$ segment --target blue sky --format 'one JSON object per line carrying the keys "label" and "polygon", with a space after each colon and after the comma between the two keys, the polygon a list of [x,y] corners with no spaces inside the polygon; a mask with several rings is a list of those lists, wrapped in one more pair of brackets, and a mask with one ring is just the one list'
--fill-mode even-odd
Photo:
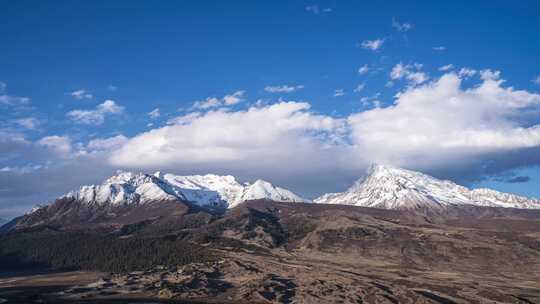
{"label": "blue sky", "polygon": [[[2,41],[0,50],[0,145],[0,217],[22,212],[35,203],[46,201],[83,183],[95,183],[118,169],[150,171],[161,170],[184,174],[212,172],[233,174],[244,180],[261,177],[289,187],[308,197],[323,191],[340,191],[358,177],[370,162],[384,162],[422,171],[471,186],[484,186],[540,198],[539,114],[540,70],[540,4],[535,1],[415,1],[356,2],[262,1],[139,1],[1,1]],[[290,169],[277,170],[279,163]],[[402,106],[389,111],[399,102]]]}

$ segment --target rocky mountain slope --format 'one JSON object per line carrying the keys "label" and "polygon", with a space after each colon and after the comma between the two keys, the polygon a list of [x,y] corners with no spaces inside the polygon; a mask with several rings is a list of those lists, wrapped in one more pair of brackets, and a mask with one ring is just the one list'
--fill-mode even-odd
{"label": "rocky mountain slope", "polygon": [[344,205],[295,204],[258,200],[248,202],[219,215],[208,214],[207,209],[192,210],[167,221],[165,216],[117,227],[63,231],[44,227],[30,231],[16,231],[0,237],[0,268],[31,262],[57,269],[64,268],[107,271],[90,280],[77,280],[82,275],[65,274],[63,286],[56,281],[58,274],[36,278],[0,278],[0,294],[8,298],[8,303],[55,303],[63,300],[106,303],[115,303],[121,299],[144,299],[147,303],[160,300],[191,301],[198,303],[393,303],[537,303],[540,299],[540,210],[483,207],[459,204],[455,209],[485,210],[471,217],[451,218],[431,218],[411,212]]}
{"label": "rocky mountain slope", "polygon": [[540,209],[540,201],[507,193],[503,193],[488,189],[469,189],[447,180],[440,180],[422,173],[383,165],[372,165],[364,177],[358,180],[354,185],[344,192],[326,194],[314,200],[315,203],[326,204],[341,204],[388,209],[420,209],[443,210],[450,206],[471,205],[489,207],[499,207],[533,209]]}

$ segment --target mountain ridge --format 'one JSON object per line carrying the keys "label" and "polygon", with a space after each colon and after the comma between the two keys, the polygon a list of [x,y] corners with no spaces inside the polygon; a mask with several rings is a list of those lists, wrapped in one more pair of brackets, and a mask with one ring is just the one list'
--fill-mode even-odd
{"label": "mountain ridge", "polygon": [[[247,200],[264,199],[287,202],[310,202],[286,189],[275,186],[269,182],[259,179],[252,183],[241,184],[232,175],[217,175],[213,174],[199,175],[179,175],[157,172],[153,174],[137,173],[126,171],[119,171],[114,175],[108,178],[102,184],[84,185],[57,198],[79,201],[90,206],[102,206],[109,205],[118,206],[123,205],[144,204],[159,201],[183,201],[204,207],[219,208],[232,208]],[[31,212],[38,210],[42,207],[36,207]]]}
{"label": "mountain ridge", "polygon": [[450,206],[463,205],[470,205],[486,207],[497,207],[531,209],[540,209],[540,200],[531,199],[513,194],[500,192],[495,190],[484,188],[472,190],[448,180],[441,180],[420,172],[398,168],[386,165],[374,164],[367,170],[366,174],[345,191],[336,193],[327,193],[315,199],[314,203],[327,204],[345,204],[358,206],[388,209],[419,209],[423,208],[434,209],[444,209]]}

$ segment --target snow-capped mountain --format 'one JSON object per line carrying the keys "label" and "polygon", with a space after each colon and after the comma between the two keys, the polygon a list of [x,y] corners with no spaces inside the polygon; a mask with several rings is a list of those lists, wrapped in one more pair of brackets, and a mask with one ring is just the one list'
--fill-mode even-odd
{"label": "snow-capped mountain", "polygon": [[240,199],[235,202],[236,205],[242,202],[242,201],[258,199],[267,199],[275,201],[288,202],[310,202],[310,201],[300,197],[292,192],[286,189],[274,186],[270,183],[259,179],[252,184],[247,186],[244,190]]}
{"label": "snow-capped mountain", "polygon": [[158,171],[155,175],[171,185],[180,192],[187,201],[195,202],[202,205],[215,204],[221,202],[225,202],[228,208],[232,208],[247,200],[262,199],[266,199],[285,202],[307,202],[308,200],[302,198],[290,191],[273,185],[270,183],[262,180],[258,180],[251,184],[247,183],[243,185],[236,181],[234,177],[229,175],[221,176],[212,174],[202,175],[181,176],[170,174],[162,174]]}
{"label": "snow-capped mountain", "polygon": [[8,222],[8,221],[2,218],[0,218],[0,226],[1,226]]}
{"label": "snow-capped mountain", "polygon": [[251,184],[240,184],[232,175],[222,176],[212,174],[183,176],[158,172],[152,175],[139,173],[125,172],[121,172],[109,178],[100,185],[82,186],[79,190],[68,193],[62,197],[73,199],[92,205],[110,204],[114,205],[127,204],[144,204],[148,202],[180,200],[187,201],[203,206],[230,208],[234,207],[246,200],[263,199],[286,202],[307,202],[307,200],[300,197],[288,190],[277,187],[266,181],[258,180]]}
{"label": "snow-capped mountain", "polygon": [[78,190],[67,193],[61,198],[71,198],[89,204],[94,204],[98,205],[109,204],[115,205],[122,204],[144,203],[152,201],[171,200],[182,199],[175,190],[168,184],[162,180],[154,176],[141,173],[137,174],[129,172],[119,172],[118,174],[111,177],[106,180],[100,185],[95,185],[83,186]]}
{"label": "snow-capped mountain", "polygon": [[471,190],[447,180],[440,180],[422,173],[383,165],[373,165],[368,170],[367,174],[346,191],[341,193],[334,193],[326,194],[314,200],[315,203],[328,204],[342,204],[389,209],[443,208],[453,205],[471,205],[493,207],[503,207],[533,209],[540,209],[540,201],[507,193],[503,193],[488,189],[477,189]]}

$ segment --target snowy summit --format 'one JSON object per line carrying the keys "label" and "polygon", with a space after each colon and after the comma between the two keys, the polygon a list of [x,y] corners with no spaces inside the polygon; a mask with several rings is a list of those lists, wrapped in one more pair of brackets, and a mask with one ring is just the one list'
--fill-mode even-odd
{"label": "snowy summit", "polygon": [[531,209],[540,209],[540,201],[507,193],[503,193],[488,189],[469,189],[447,180],[440,180],[422,173],[379,164],[370,166],[365,176],[344,192],[326,194],[314,200],[315,203],[328,204],[341,204],[389,209],[442,208],[453,205],[471,205],[491,207],[501,207]]}
{"label": "snowy summit", "polygon": [[259,179],[253,183],[240,184],[234,177],[229,175],[223,176],[211,174],[182,176],[157,172],[152,175],[140,173],[124,172],[119,173],[109,178],[99,185],[82,186],[79,190],[70,192],[62,197],[67,198],[72,198],[85,203],[98,205],[109,204],[143,204],[148,202],[178,200],[183,200],[203,206],[230,208],[234,207],[247,200],[264,199],[285,202],[309,202],[288,190],[275,186],[268,182]]}

